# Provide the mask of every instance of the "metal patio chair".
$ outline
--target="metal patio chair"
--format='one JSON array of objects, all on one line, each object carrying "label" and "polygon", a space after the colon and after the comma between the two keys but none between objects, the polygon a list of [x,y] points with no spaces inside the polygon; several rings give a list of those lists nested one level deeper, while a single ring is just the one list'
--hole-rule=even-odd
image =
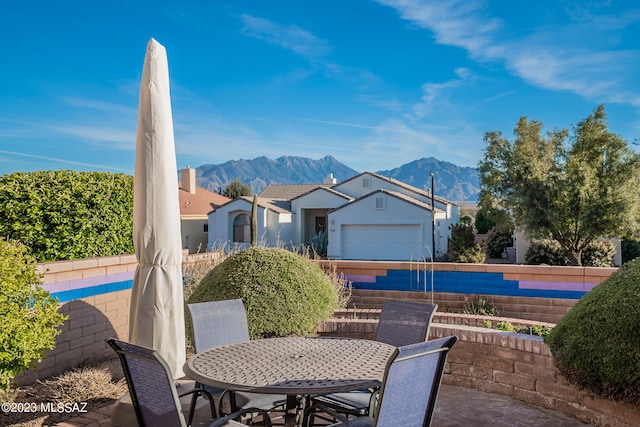
[{"label": "metal patio chair", "polygon": [[117,353],[123,369],[139,427],[186,427],[192,424],[193,408],[189,411],[187,423],[182,412],[180,397],[190,394],[196,396],[202,396],[208,400],[211,413],[211,427],[226,425],[243,425],[232,420],[249,413],[262,413],[266,427],[271,425],[268,413],[257,408],[248,408],[225,417],[215,420],[216,414],[213,397],[203,389],[197,387],[180,394],[178,393],[169,368],[160,354],[154,350],[111,338],[106,341]]},{"label": "metal patio chair", "polygon": [[[376,341],[383,342],[397,347],[427,341],[431,322],[434,314],[437,309],[437,304],[429,304],[411,301],[388,299],[382,307],[376,335]],[[373,412],[377,394],[374,390],[360,390],[358,391],[332,394],[312,397],[311,400],[332,408],[336,411],[357,416],[367,415]]]},{"label": "metal patio chair", "polygon": [[[188,311],[190,316],[194,349],[196,353],[218,346],[243,342],[250,340],[246,310],[241,299],[225,300],[188,304]],[[286,396],[280,395],[239,392],[230,392],[212,387],[204,386],[203,388],[211,393],[218,401],[219,416],[224,416],[223,403],[228,398],[230,412],[234,412],[243,407],[257,407],[268,411],[283,407],[286,402]],[[194,399],[191,405],[195,405]]]},{"label": "metal patio chair", "polygon": [[380,392],[379,402],[376,406],[373,417],[362,416],[349,420],[345,414],[337,413],[319,403],[314,404],[305,410],[303,421],[303,427],[313,427],[315,413],[319,411],[329,414],[340,422],[331,424],[332,427],[429,427],[431,423],[441,382],[447,355],[450,350],[457,340],[456,336],[451,336],[438,339],[405,346],[398,348],[388,363]]}]

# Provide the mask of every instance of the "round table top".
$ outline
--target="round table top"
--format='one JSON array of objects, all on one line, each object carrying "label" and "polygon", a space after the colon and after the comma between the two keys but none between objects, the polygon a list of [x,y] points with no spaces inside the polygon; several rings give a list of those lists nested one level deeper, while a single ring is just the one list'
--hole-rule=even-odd
[{"label": "round table top", "polygon": [[307,395],[333,393],[379,386],[383,378],[386,366],[396,347],[375,341],[355,339],[302,337],[287,337],[256,340],[216,347],[201,352],[189,359],[185,366],[185,371],[189,377],[203,384],[228,390],[292,395],[296,394]]}]

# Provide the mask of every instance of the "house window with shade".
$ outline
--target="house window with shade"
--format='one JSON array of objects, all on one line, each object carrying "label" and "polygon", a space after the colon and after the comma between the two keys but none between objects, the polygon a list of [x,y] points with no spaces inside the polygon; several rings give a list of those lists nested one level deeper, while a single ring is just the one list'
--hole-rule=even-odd
[{"label": "house window with shade", "polygon": [[250,243],[250,218],[248,214],[241,214],[236,216],[233,222],[233,241],[243,243]]}]

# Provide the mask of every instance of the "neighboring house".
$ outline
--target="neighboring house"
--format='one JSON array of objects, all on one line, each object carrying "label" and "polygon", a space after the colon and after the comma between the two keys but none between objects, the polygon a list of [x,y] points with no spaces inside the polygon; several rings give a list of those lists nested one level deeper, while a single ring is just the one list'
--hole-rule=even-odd
[{"label": "neighboring house", "polygon": [[[432,215],[435,215],[435,238],[436,258],[446,253],[450,231],[449,226],[459,221],[459,206],[439,197],[433,197],[435,208],[431,205],[431,193],[392,179],[368,171],[338,184],[331,174],[321,184],[289,185],[270,185],[258,196],[258,239],[267,246],[309,244],[314,236],[324,232],[328,237],[327,257],[334,259],[398,260],[430,258],[432,235]],[[238,198],[220,207],[209,215],[209,248],[229,242],[244,244],[249,242],[250,219],[252,198]]]},{"label": "neighboring house", "polygon": [[181,225],[182,249],[188,249],[190,253],[204,252],[207,250],[208,234],[208,214],[219,206],[229,202],[231,199],[204,189],[196,185],[196,170],[189,167],[181,170],[181,181],[179,184],[179,196]]}]

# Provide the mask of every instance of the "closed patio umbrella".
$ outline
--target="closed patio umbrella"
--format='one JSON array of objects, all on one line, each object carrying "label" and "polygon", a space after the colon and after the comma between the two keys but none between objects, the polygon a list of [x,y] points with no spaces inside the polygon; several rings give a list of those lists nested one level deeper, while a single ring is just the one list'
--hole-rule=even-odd
[{"label": "closed patio umbrella", "polygon": [[134,218],[133,223],[134,245],[138,263],[134,278],[130,309],[129,340],[133,343],[157,350],[168,364],[175,379],[184,376],[183,366],[186,359],[185,346],[184,313],[182,281],[182,257],[177,172],[169,84],[168,62],[165,48],[152,38],[147,46],[140,89],[134,181]]}]

